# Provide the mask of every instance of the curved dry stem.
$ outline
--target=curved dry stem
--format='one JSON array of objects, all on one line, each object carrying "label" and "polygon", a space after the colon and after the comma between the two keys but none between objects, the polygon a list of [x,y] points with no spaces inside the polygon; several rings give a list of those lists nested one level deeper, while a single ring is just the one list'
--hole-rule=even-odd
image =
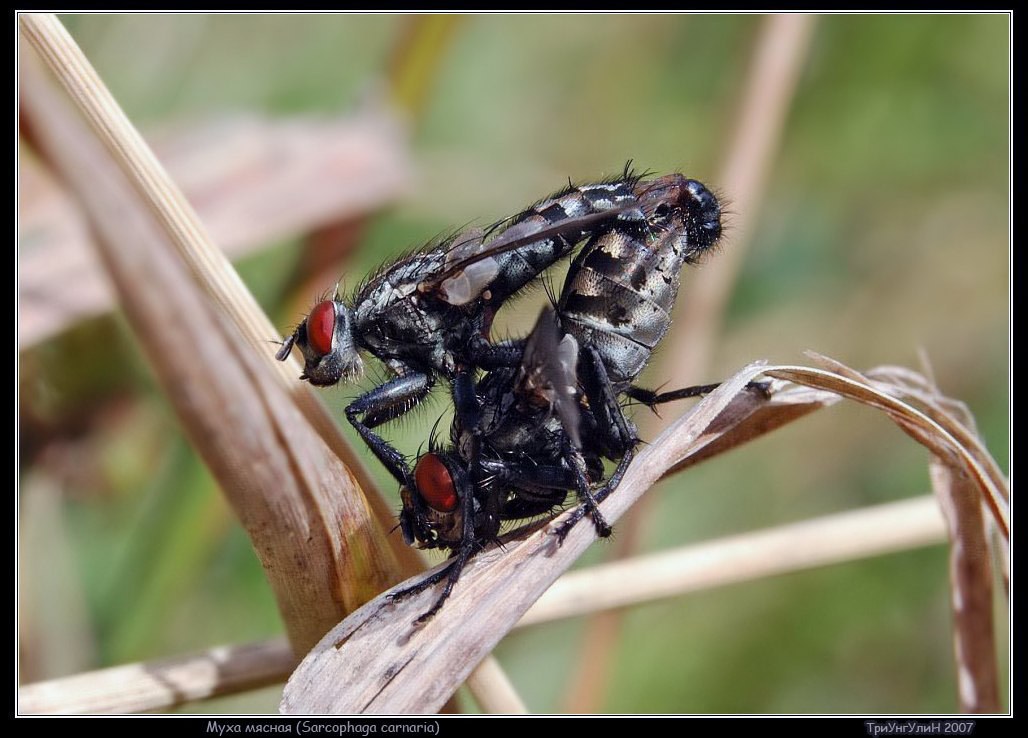
[{"label": "curved dry stem", "polygon": [[987,538],[979,497],[969,477],[936,457],[930,464],[931,478],[938,502],[944,512],[952,544],[950,548],[950,581],[952,593],[954,654],[957,670],[958,693],[962,712],[971,713],[997,713],[1001,711],[993,620],[993,578]]},{"label": "curved dry stem", "polygon": [[[442,614],[418,629],[411,624],[438,595],[433,588],[396,602],[382,595],[332,630],[303,661],[286,686],[281,707],[284,712],[323,713],[371,712],[376,713],[429,712],[435,710],[554,580],[586,549],[594,536],[593,528],[578,525],[560,548],[548,532],[563,519],[558,517],[551,525],[535,526],[525,537],[507,542],[504,549],[489,548],[470,561]],[[769,414],[782,413],[789,420],[802,416],[794,408],[831,405],[833,393],[882,409],[914,438],[962,469],[981,497],[992,498],[991,481],[972,456],[947,431],[918,410],[870,385],[842,374],[801,367],[777,366],[764,368],[757,363],[743,369],[677,421],[636,458],[618,490],[600,507],[607,520],[614,521],[657,480],[693,455],[729,447],[782,424],[769,421]],[[770,401],[745,388],[760,373],[806,384],[810,389],[774,391]],[[725,437],[736,439],[730,444],[719,443]]]},{"label": "curved dry stem", "polygon": [[[557,551],[545,527],[538,526],[522,541],[515,531],[504,550],[493,550],[472,560],[442,616],[418,631],[409,624],[434,596],[431,592],[396,604],[380,597],[335,629],[304,661],[287,686],[283,708],[307,712],[359,711],[431,711],[479,655],[488,651],[521,611],[592,538],[592,529],[581,525]],[[941,540],[941,519],[936,506],[924,497],[722,539],[581,572],[565,578],[519,621],[521,625],[639,602],[771,574],[928,544]],[[611,520],[659,476],[738,445],[839,399],[829,388],[907,418],[946,441],[947,433],[917,411],[889,396],[900,391],[897,384],[883,389],[840,364],[837,373],[799,367],[768,367],[766,373],[793,376],[811,387],[776,385],[770,401],[740,389],[760,370],[752,366],[696,408],[642,453],[620,489],[602,508]],[[959,615],[970,627],[957,632],[962,696],[978,700],[964,703],[970,709],[990,711],[989,684],[996,684],[992,640],[979,627],[991,617],[991,609],[981,601],[981,575],[966,563],[982,551],[980,546],[953,558],[958,576],[970,580],[954,593]],[[67,687],[66,680],[26,687],[37,708],[47,704],[42,696]],[[95,701],[113,699],[103,693],[106,676],[101,672],[85,682]],[[504,712],[520,712],[517,700],[510,702],[483,702],[483,707]],[[193,691],[219,688],[202,677],[190,687]],[[450,685],[436,687],[425,700],[419,698],[427,684],[437,685],[442,678]],[[868,371],[870,377],[897,371],[891,368]],[[922,381],[904,369],[904,383]],[[979,488],[959,499],[968,500],[983,494]],[[956,449],[951,458],[964,458],[966,450]],[[972,474],[958,477],[971,482]],[[939,406],[951,403],[940,397]]]},{"label": "curved dry stem", "polygon": [[[892,367],[877,368],[863,375],[827,357],[816,356],[822,364],[830,367],[833,373],[801,368],[782,368],[771,375],[818,386],[882,410],[905,432],[932,452],[930,471],[935,493],[945,514],[951,540],[950,571],[954,617],[954,641],[959,699],[963,712],[992,713],[1001,711],[994,635],[992,581],[988,538],[981,512],[983,503],[991,514],[992,523],[1002,536],[1001,551],[1005,562],[1009,537],[1009,484],[973,432],[973,421],[965,406],[942,396],[931,381],[909,370]],[[918,409],[899,397],[919,403]]]},{"label": "curved dry stem", "polygon": [[[228,261],[210,239],[197,216],[55,16],[20,15],[21,26],[110,152],[107,158],[65,111],[31,61],[25,59],[27,108],[45,153],[81,198],[100,235],[100,244],[120,297],[189,432],[228,495],[268,573],[293,646],[302,653],[342,615],[398,579],[424,569],[420,556],[396,537],[384,538],[381,529],[394,527],[393,511],[378,493],[366,499],[357,483],[377,492],[370,477],[321,404],[306,385],[295,381],[300,371],[294,359],[278,363],[266,344],[275,331]],[[133,210],[136,199],[112,165],[119,165],[165,231],[155,228],[145,213],[133,211],[134,223],[120,224],[115,212],[123,206]],[[471,687],[481,703],[515,705],[509,689],[489,687],[499,680],[484,677]],[[193,275],[192,281],[179,275],[179,265],[168,259],[172,244]],[[138,237],[141,259],[133,265],[125,247]],[[87,175],[93,165],[99,168],[101,186],[94,191]],[[215,304],[214,313],[196,290],[198,285]],[[161,300],[173,319],[161,321]],[[305,414],[306,422],[295,414],[293,403]],[[189,397],[189,383],[201,391]],[[207,381],[214,367],[217,381]]]},{"label": "curved dry stem", "polygon": [[528,714],[528,709],[495,658],[487,657],[475,669],[468,678],[466,683],[484,712],[494,714]]},{"label": "curved dry stem", "polygon": [[[780,366],[768,370],[768,375],[849,398],[883,411],[906,433],[952,466],[969,474],[1004,539],[1009,541],[1009,492],[1006,481],[995,479],[977,457],[975,450],[970,449],[928,414],[895,397],[901,388],[892,386],[888,392],[840,363],[832,361],[836,374],[825,370],[795,366]],[[959,425],[958,421],[950,415],[950,421]],[[981,449],[980,444],[975,444],[975,449]]]}]

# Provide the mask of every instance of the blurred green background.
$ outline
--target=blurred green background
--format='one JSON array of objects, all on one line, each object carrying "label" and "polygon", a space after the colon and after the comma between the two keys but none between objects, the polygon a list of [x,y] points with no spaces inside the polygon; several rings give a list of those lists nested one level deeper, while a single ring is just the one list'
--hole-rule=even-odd
[{"label": "blurred green background", "polygon": [[[860,368],[889,363],[918,367],[918,350],[926,351],[941,389],[968,404],[990,451],[1009,468],[1009,18],[1003,15],[820,17],[790,115],[708,378],[712,381],[757,358],[800,364],[810,348]],[[120,316],[91,320],[20,355],[22,678],[34,680],[280,634],[277,612],[257,560],[202,464],[187,445]],[[679,170],[716,187],[738,111],[742,87],[762,20],[760,16],[502,16],[463,17],[429,43],[431,61],[413,64],[417,95],[410,145],[416,179],[408,197],[371,221],[346,281],[352,286],[360,272],[457,225],[503,218],[572,179],[586,181],[620,171],[626,160],[659,173]],[[602,711],[703,713],[956,711],[946,552],[934,547],[713,590],[638,608],[629,613],[612,680],[596,702]],[[407,16],[93,15],[61,17],[132,120],[144,130],[241,111],[277,116],[342,113],[375,96],[411,29]],[[929,490],[926,453],[881,416],[864,408],[837,406],[665,483],[643,539],[652,550],[923,494]],[[582,645],[581,620],[512,633],[496,653],[533,712],[560,712]],[[284,280],[301,249],[297,240],[273,245],[238,265],[243,277],[284,333],[299,318]],[[271,689],[190,706],[185,711],[274,711],[280,690]],[[391,434],[411,454],[447,403],[439,392],[433,404]],[[358,388],[327,391],[326,400],[338,417]],[[586,558],[598,562],[611,548],[601,542]],[[385,490],[394,487],[366,453]],[[1006,619],[999,618],[1000,643],[1005,653]],[[733,249],[731,219],[724,249]]]}]

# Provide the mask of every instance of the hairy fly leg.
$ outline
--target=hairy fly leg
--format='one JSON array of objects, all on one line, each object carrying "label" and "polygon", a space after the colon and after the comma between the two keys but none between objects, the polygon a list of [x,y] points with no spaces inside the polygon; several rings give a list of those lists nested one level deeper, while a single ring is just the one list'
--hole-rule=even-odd
[{"label": "hairy fly leg", "polygon": [[478,548],[477,544],[473,539],[468,546],[462,545],[453,559],[442,569],[414,585],[394,592],[390,595],[390,599],[400,600],[421,592],[444,581],[445,586],[431,607],[413,622],[413,626],[420,626],[436,615],[450,596],[468,561]]},{"label": "hairy fly leg", "polygon": [[553,500],[558,491],[562,494],[552,505],[563,501],[569,489],[573,489],[575,485],[574,473],[564,463],[540,463],[530,459],[519,459],[503,458],[501,459],[481,459],[480,466],[484,475],[489,476],[492,485],[519,490],[519,496],[531,499],[535,498]]},{"label": "hairy fly leg", "polygon": [[[665,392],[659,392],[631,385],[623,394],[655,411],[657,405],[704,396],[719,388],[720,382],[706,385],[697,385]],[[636,453],[637,440],[624,449],[615,469],[605,483],[594,492],[594,497],[597,504],[602,503],[620,484]],[[576,524],[588,513],[584,506],[574,509],[554,533],[561,545]],[[746,389],[768,398],[769,382],[748,382]]]},{"label": "hairy fly leg", "polygon": [[402,414],[426,397],[434,384],[434,376],[426,372],[412,372],[388,381],[359,397],[348,405],[345,411],[349,421],[378,459],[402,486],[410,486],[413,482],[407,462],[404,456],[371,429]]},{"label": "hairy fly leg", "polygon": [[625,416],[615,388],[612,383],[602,356],[593,344],[582,347],[580,352],[579,377],[589,407],[595,418],[591,442],[597,444],[607,458],[618,458],[637,445],[638,441],[636,429]]},{"label": "hairy fly leg", "polygon": [[[702,384],[665,392],[659,392],[632,385],[625,391],[625,395],[631,399],[655,410],[657,405],[680,400],[705,396],[719,388],[722,383]],[[757,393],[766,398],[770,398],[770,383],[766,381],[751,381],[745,386],[746,390]]]},{"label": "hairy fly leg", "polygon": [[[595,491],[593,496],[596,504],[601,504],[620,484],[635,455],[635,449],[633,447],[626,450],[624,454],[619,460],[615,470],[605,484]],[[562,545],[567,536],[577,523],[588,514],[587,506],[581,505],[572,510],[570,514],[554,532],[557,539],[558,545]]]},{"label": "hairy fly leg", "polygon": [[570,443],[570,439],[565,439],[564,456],[571,465],[574,472],[575,484],[575,490],[584,513],[589,515],[593,521],[596,532],[599,537],[610,537],[612,529],[603,516],[598,507],[598,501],[593,494],[589,484],[585,461],[580,451]]}]

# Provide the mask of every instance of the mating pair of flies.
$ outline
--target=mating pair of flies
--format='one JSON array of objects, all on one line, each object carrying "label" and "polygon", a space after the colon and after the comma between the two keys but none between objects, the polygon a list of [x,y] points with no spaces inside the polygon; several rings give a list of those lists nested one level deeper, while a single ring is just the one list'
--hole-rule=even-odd
[{"label": "mating pair of flies", "polygon": [[[359,376],[362,350],[381,360],[395,376],[354,400],[345,410],[348,420],[401,486],[400,528],[407,543],[454,552],[450,565],[414,587],[393,595],[403,597],[446,579],[444,590],[418,623],[438,613],[473,553],[497,537],[503,522],[534,517],[560,507],[571,490],[581,504],[556,532],[559,542],[582,517],[589,514],[600,537],[612,531],[596,506],[618,486],[639,442],[635,426],[624,416],[623,403],[629,399],[649,406],[701,394],[711,387],[695,387],[659,394],[633,384],[668,329],[682,270],[718,242],[721,232],[721,206],[704,184],[677,173],[650,179],[627,170],[619,177],[595,184],[572,185],[485,231],[473,229],[432,244],[386,265],[362,283],[348,301],[337,295],[316,305],[275,355],[283,361],[295,345],[305,358],[303,379],[322,387]],[[455,411],[447,448],[430,447],[411,468],[405,456],[374,432],[376,428],[417,406],[440,378],[449,383]],[[499,307],[577,249],[558,299],[544,310],[527,338],[493,343],[488,335]],[[605,482],[604,459],[617,465]]]}]

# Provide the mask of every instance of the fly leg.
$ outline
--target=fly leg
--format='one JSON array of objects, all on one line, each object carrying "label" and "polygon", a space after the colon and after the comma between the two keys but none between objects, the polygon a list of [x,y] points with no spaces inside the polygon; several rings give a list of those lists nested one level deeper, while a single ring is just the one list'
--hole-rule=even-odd
[{"label": "fly leg", "polygon": [[469,348],[469,354],[472,358],[472,364],[488,372],[499,368],[516,367],[522,362],[525,341],[508,341],[492,344],[480,336],[475,336]]},{"label": "fly leg", "polygon": [[663,403],[683,399],[703,396],[713,391],[719,387],[721,383],[714,383],[705,385],[698,385],[662,393],[632,385],[625,392],[626,396],[651,408]]},{"label": "fly leg", "polygon": [[577,514],[570,526],[564,524],[557,532],[558,542],[562,543],[571,527],[586,514],[591,515],[598,537],[610,537],[612,529],[598,509],[598,501],[591,491],[588,479],[586,463],[580,451],[571,444],[565,436],[563,452],[574,474],[576,493],[581,504],[579,508],[582,512]]},{"label": "fly leg", "polygon": [[582,351],[580,362],[581,375],[580,379],[591,409],[596,419],[595,431],[598,436],[598,440],[604,447],[605,454],[610,458],[618,458],[637,445],[639,441],[635,428],[626,418],[604,364],[595,347],[587,345]]},{"label": "fly leg", "polygon": [[[480,459],[479,466],[495,483],[509,489],[517,489],[519,496],[527,496],[531,494],[528,490],[537,490],[551,500],[558,490],[563,491],[565,496],[568,490],[574,489],[576,484],[574,474],[564,465],[539,464],[531,461],[515,461],[495,459]],[[564,501],[562,497],[553,504]]]},{"label": "fly leg", "polygon": [[516,490],[516,494],[506,500],[499,514],[503,520],[518,520],[548,513],[563,503],[569,490],[576,488],[575,476],[566,464],[539,464],[534,462],[491,459],[481,459],[479,466],[490,479],[492,484],[505,489]]},{"label": "fly leg", "polygon": [[398,590],[389,595],[390,600],[400,600],[421,592],[445,580],[446,584],[442,592],[431,608],[416,619],[413,624],[418,627],[433,617],[441,608],[450,595],[474,549],[473,545],[468,551],[462,543],[457,555],[442,569],[417,583],[409,587]]},{"label": "fly leg", "polygon": [[[679,400],[704,396],[719,388],[720,383],[697,385],[666,392],[658,392],[632,385],[625,392],[626,396],[653,409],[656,405]],[[769,397],[769,382],[749,382],[746,386],[747,390],[758,392],[765,397]]]},{"label": "fly leg", "polygon": [[[605,485],[594,493],[594,498],[597,504],[602,503],[614,489],[618,487],[629,466],[635,455],[634,447],[628,449],[619,461],[615,470]],[[555,532],[559,545],[563,543],[573,527],[587,514],[586,506],[579,506],[573,510],[568,517]]]},{"label": "fly leg", "polygon": [[378,459],[401,485],[414,489],[413,478],[405,457],[371,429],[403,414],[423,400],[432,388],[435,378],[429,373],[413,371],[405,375],[394,378],[357,398],[345,410],[348,420]]},{"label": "fly leg", "polygon": [[[475,389],[471,372],[461,368],[457,373],[451,385],[451,391],[454,407],[455,421],[460,427],[469,431],[474,438],[479,439],[481,435],[481,407]],[[469,467],[473,476],[477,465],[477,454],[478,444],[472,452],[476,457]],[[472,488],[476,488],[474,479],[472,479]]]},{"label": "fly leg", "polygon": [[[613,390],[601,361],[588,348],[584,356],[590,357],[583,378],[592,407],[599,420],[596,431],[610,447],[615,457],[620,456],[617,467],[605,484],[594,493],[595,503],[601,503],[618,487],[635,455],[635,450],[638,440],[629,430],[630,426],[614,396]],[[625,392],[627,396],[652,408],[659,404],[706,395],[718,388],[721,383],[699,385],[661,393],[631,385]],[[558,540],[561,544],[570,531],[585,515],[587,510],[581,507],[574,510],[556,532]],[[767,395],[767,382],[750,382],[746,388]],[[628,439],[628,444],[618,448],[624,439]]]},{"label": "fly leg", "polygon": [[413,624],[418,627],[431,619],[441,608],[450,595],[463,570],[471,556],[475,552],[477,545],[473,537],[467,542],[463,541],[455,557],[442,569],[412,586],[392,593],[389,597],[394,600],[403,599],[423,591],[445,580],[446,584],[431,608],[416,619]]},{"label": "fly leg", "polygon": [[[595,347],[585,345],[580,358],[580,379],[596,422],[593,431],[597,442],[603,447],[606,456],[619,459],[617,468],[608,481],[594,493],[589,489],[587,480],[585,487],[587,494],[584,500],[587,504],[575,510],[556,532],[558,542],[562,543],[573,527],[588,513],[592,515],[599,534],[603,535],[597,520],[598,510],[594,511],[597,504],[605,499],[619,484],[634,456],[634,451],[639,441],[634,427],[625,417],[604,364]],[[579,482],[579,497],[583,498]],[[609,526],[603,521],[609,535]]]}]

